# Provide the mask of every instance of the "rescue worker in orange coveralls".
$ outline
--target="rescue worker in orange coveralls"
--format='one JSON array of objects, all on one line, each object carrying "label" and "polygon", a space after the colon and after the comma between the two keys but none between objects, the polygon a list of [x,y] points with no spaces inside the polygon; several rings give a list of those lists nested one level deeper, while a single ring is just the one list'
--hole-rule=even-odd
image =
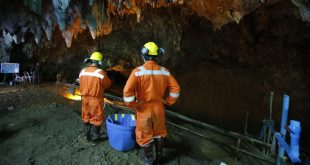
[{"label": "rescue worker in orange coveralls", "polygon": [[[163,140],[167,135],[165,120],[164,104],[171,105],[176,102],[180,92],[180,86],[172,74],[165,68],[159,65],[155,61],[158,56],[164,53],[163,49],[158,47],[154,42],[147,42],[141,50],[141,55],[145,63],[141,66],[134,69],[131,74],[124,88],[123,93],[124,100],[127,106],[136,110],[136,141],[144,150],[145,160],[145,164],[152,165],[153,163],[160,164],[162,159]],[[156,158],[154,163],[153,152],[153,141],[155,142]],[[164,99],[163,98],[168,87],[170,94]]]},{"label": "rescue worker in orange coveralls", "polygon": [[99,52],[93,52],[90,58],[85,59],[84,63],[90,64],[79,73],[80,89],[82,100],[82,113],[81,117],[84,124],[84,132],[87,140],[95,141],[99,139],[100,135],[100,128],[102,123],[104,119],[104,101],[103,97],[105,89],[109,88],[111,84],[111,81],[107,75],[106,72],[99,68],[102,64],[102,54]]}]

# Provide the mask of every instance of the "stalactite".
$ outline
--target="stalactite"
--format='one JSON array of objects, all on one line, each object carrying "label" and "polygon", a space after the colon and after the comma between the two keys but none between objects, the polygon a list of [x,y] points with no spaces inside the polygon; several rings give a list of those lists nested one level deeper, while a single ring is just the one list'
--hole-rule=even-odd
[{"label": "stalactite", "polygon": [[123,6],[123,0],[119,0],[118,2],[117,9],[118,14],[120,14],[120,12]]},{"label": "stalactite", "polygon": [[64,31],[66,28],[66,17],[67,17],[66,13],[70,3],[70,0],[52,0],[55,11],[55,13],[58,23],[60,30]]},{"label": "stalactite", "polygon": [[77,37],[78,33],[80,33],[84,30],[81,25],[81,21],[82,21],[80,16],[78,15],[77,14],[74,18],[74,20],[73,24],[69,27],[68,26],[66,31],[70,31],[72,34],[75,40]]},{"label": "stalactite", "polygon": [[127,2],[125,4],[127,8],[131,8],[131,1],[129,0],[124,1]]},{"label": "stalactite", "polygon": [[21,28],[22,37],[21,42],[24,42],[25,41],[24,38],[25,33],[28,31],[29,27],[30,26],[25,26]]},{"label": "stalactite", "polygon": [[3,34],[4,42],[7,48],[8,46],[8,48],[11,47],[13,41],[13,37],[8,31],[7,34],[5,30],[3,30]]},{"label": "stalactite", "polygon": [[97,25],[95,30],[91,30],[90,28],[91,34],[93,38],[97,36],[106,35],[106,34],[108,31],[106,30],[107,26],[112,27],[111,23],[109,22],[108,24],[109,17],[108,19],[107,9],[107,5],[106,1],[101,1],[96,0],[94,4],[91,12],[95,19],[96,25]]},{"label": "stalactite", "polygon": [[94,4],[94,0],[88,0],[88,5],[91,6]]},{"label": "stalactite", "polygon": [[4,40],[6,39],[0,37],[0,60],[1,64],[3,62],[9,62],[10,60],[9,52],[8,51],[7,52],[8,48]]},{"label": "stalactite", "polygon": [[71,26],[73,23],[76,15],[75,15],[73,10],[70,6],[69,8],[68,6],[66,19],[67,23],[67,26]]},{"label": "stalactite", "polygon": [[[112,19],[114,15],[136,14],[137,22],[140,22],[143,9],[150,6],[154,8],[165,7],[175,4],[183,5],[183,4],[188,6],[200,16],[204,17],[212,21],[215,29],[219,28],[225,24],[232,21],[239,23],[242,17],[257,8],[265,1],[251,0],[207,0],[209,1],[201,0],[125,0],[51,0],[51,5],[53,9],[49,11],[42,11],[42,6],[43,0],[22,0],[23,4],[31,10],[29,10],[20,12],[19,14],[15,14],[12,18],[20,16],[22,17],[15,22],[8,18],[1,26],[1,30],[6,29],[2,35],[6,37],[4,42],[10,45],[13,41],[16,43],[24,42],[24,33],[31,31],[34,35],[35,41],[39,44],[42,38],[42,33],[45,34],[48,40],[52,40],[54,25],[58,25],[59,29],[60,29],[68,47],[70,47],[72,42],[72,37],[76,38],[79,33],[88,28],[93,39],[100,36],[106,35],[112,32]],[[291,0],[299,9],[303,20],[310,21],[310,12],[309,7],[305,5],[303,0]],[[44,19],[38,19],[37,15],[28,12],[32,11],[44,17]]]},{"label": "stalactite", "polygon": [[140,8],[136,8],[137,22],[140,22],[141,18],[141,9]]},{"label": "stalactite", "polygon": [[[141,0],[137,3],[140,5],[137,5],[136,0],[113,0],[107,5],[108,7],[108,12],[113,14],[114,15],[118,14],[119,15],[132,14],[136,14],[137,18],[137,22],[140,22],[141,18],[141,7],[144,5]],[[125,5],[125,9],[124,7]]]},{"label": "stalactite", "polygon": [[[24,34],[28,32],[33,33],[35,41],[38,45],[41,41],[42,37],[42,33],[46,35],[47,40],[51,40],[52,38],[54,26],[54,19],[62,33],[62,35],[65,40],[68,47],[70,47],[72,42],[72,37],[76,38],[79,33],[89,27],[90,33],[93,39],[99,36],[106,35],[112,32],[112,27],[111,15],[137,14],[137,22],[140,22],[141,18],[141,8],[148,3],[144,0],[76,0],[71,2],[71,0],[52,0],[51,3],[53,10],[47,11],[42,11],[42,6],[43,0],[23,0],[24,5],[37,14],[42,15],[44,19],[39,20],[35,15],[28,14],[29,10],[23,11],[17,16],[28,17],[19,19],[22,21],[17,21],[18,27],[14,26],[9,20],[3,23],[5,29],[11,33],[3,32],[3,36],[5,36],[5,42],[9,47],[13,42],[17,43],[24,42]],[[159,7],[166,4],[164,0],[152,0],[153,6]]]},{"label": "stalactite", "polygon": [[24,5],[31,9],[32,11],[38,14],[41,14],[42,12],[42,0],[24,0]]},{"label": "stalactite", "polygon": [[96,20],[93,15],[88,15],[87,20],[89,29],[93,39],[97,38],[96,37],[96,34],[97,24]]},{"label": "stalactite", "polygon": [[[194,10],[198,15],[206,18],[212,21],[214,26],[214,29],[218,29],[222,27],[223,25],[233,21],[237,23],[239,22],[242,17],[262,5],[263,4],[259,1],[249,0],[236,0],[232,1],[220,0],[212,0],[208,1],[200,0],[187,0],[189,1],[184,2]],[[181,2],[180,0],[179,3]]]},{"label": "stalactite", "polygon": [[41,27],[38,23],[35,27],[36,34],[35,32],[34,34],[35,40],[38,45],[40,43],[42,34]]},{"label": "stalactite", "polygon": [[73,33],[69,31],[64,31],[63,30],[62,35],[65,40],[66,44],[68,48],[71,47],[73,35]]},{"label": "stalactite", "polygon": [[111,22],[109,18],[107,24],[105,24],[102,28],[101,30],[100,28],[100,32],[105,35],[107,35],[111,33],[112,31],[112,27],[113,27]]},{"label": "stalactite", "polygon": [[300,14],[304,22],[305,21],[310,22],[310,6],[305,5],[303,1],[304,0],[291,0],[295,5],[296,6],[299,8]]},{"label": "stalactite", "polygon": [[42,22],[42,27],[45,32],[47,39],[50,41],[52,37],[53,27],[52,28],[53,24],[52,17],[49,13],[47,15],[46,13],[44,17],[45,21],[46,22]]},{"label": "stalactite", "polygon": [[[78,18],[80,19],[79,24],[81,27],[81,28],[85,30],[87,28],[87,24],[86,13],[88,13],[88,10],[81,9],[83,8],[83,6],[80,1],[79,3],[73,4],[74,14],[75,16],[74,17],[75,19]],[[78,26],[76,24],[76,22],[74,26]],[[74,1],[77,2],[79,1]]]},{"label": "stalactite", "polygon": [[20,44],[22,41],[23,36],[24,38],[24,34],[21,32],[18,33],[13,35],[13,39],[16,44]]}]

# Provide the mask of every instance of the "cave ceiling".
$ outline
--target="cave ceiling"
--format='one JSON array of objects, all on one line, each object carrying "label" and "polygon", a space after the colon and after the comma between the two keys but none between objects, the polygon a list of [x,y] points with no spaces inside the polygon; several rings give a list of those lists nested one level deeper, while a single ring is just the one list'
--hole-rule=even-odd
[{"label": "cave ceiling", "polygon": [[[91,37],[94,39],[100,36],[111,34],[113,28],[112,19],[116,16],[120,16],[134,14],[138,23],[141,21],[141,17],[148,7],[156,8],[174,6],[179,6],[188,10],[188,14],[194,13],[211,21],[215,30],[220,28],[230,22],[238,22],[246,15],[252,11],[264,5],[269,5],[282,0],[24,0],[20,1],[16,0],[5,0],[0,2],[1,4],[0,26],[2,34],[1,40],[6,47],[10,47],[14,42],[18,44],[25,41],[25,33],[32,33],[37,44],[41,42],[43,38],[51,40],[55,28],[59,28],[66,43],[67,47],[71,47],[72,39],[76,38],[78,34],[85,30],[89,30]],[[309,3],[309,0],[291,0],[296,7],[304,21],[310,21]]]}]

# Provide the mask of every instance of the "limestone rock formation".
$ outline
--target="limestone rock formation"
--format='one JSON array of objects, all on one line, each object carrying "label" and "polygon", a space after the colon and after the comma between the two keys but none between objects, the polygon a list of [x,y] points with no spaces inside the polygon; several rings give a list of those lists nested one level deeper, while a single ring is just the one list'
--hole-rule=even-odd
[{"label": "limestone rock formation", "polygon": [[[3,13],[0,17],[0,28],[3,34],[4,41],[7,48],[11,46],[12,42],[19,43],[24,41],[25,33],[29,32],[33,33],[36,42],[39,44],[43,38],[51,40],[53,34],[53,30],[57,27],[62,31],[62,35],[68,47],[71,47],[72,39],[76,38],[78,34],[87,29],[89,30],[93,39],[100,36],[107,35],[112,32],[112,19],[116,16],[122,16],[130,14],[135,14],[139,23],[144,10],[148,7],[156,8],[165,7],[176,5],[189,8],[200,16],[204,17],[212,21],[215,29],[218,29],[227,23],[232,22],[240,23],[241,18],[266,3],[273,3],[280,0],[186,0],[188,1],[181,0],[87,0],[89,1],[77,0],[73,1],[69,0],[52,0],[48,1],[38,0],[11,1],[5,0],[1,2],[1,10]],[[299,9],[302,16],[305,21],[310,21],[309,8],[304,0],[291,0]]]}]

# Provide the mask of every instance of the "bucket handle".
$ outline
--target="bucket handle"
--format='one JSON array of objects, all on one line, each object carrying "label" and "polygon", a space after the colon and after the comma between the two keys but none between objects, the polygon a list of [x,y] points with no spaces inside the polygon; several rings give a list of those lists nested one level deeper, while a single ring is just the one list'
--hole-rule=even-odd
[{"label": "bucket handle", "polygon": [[114,123],[112,119],[110,118],[112,117],[108,117],[107,121],[108,119],[108,122],[113,123]]}]

